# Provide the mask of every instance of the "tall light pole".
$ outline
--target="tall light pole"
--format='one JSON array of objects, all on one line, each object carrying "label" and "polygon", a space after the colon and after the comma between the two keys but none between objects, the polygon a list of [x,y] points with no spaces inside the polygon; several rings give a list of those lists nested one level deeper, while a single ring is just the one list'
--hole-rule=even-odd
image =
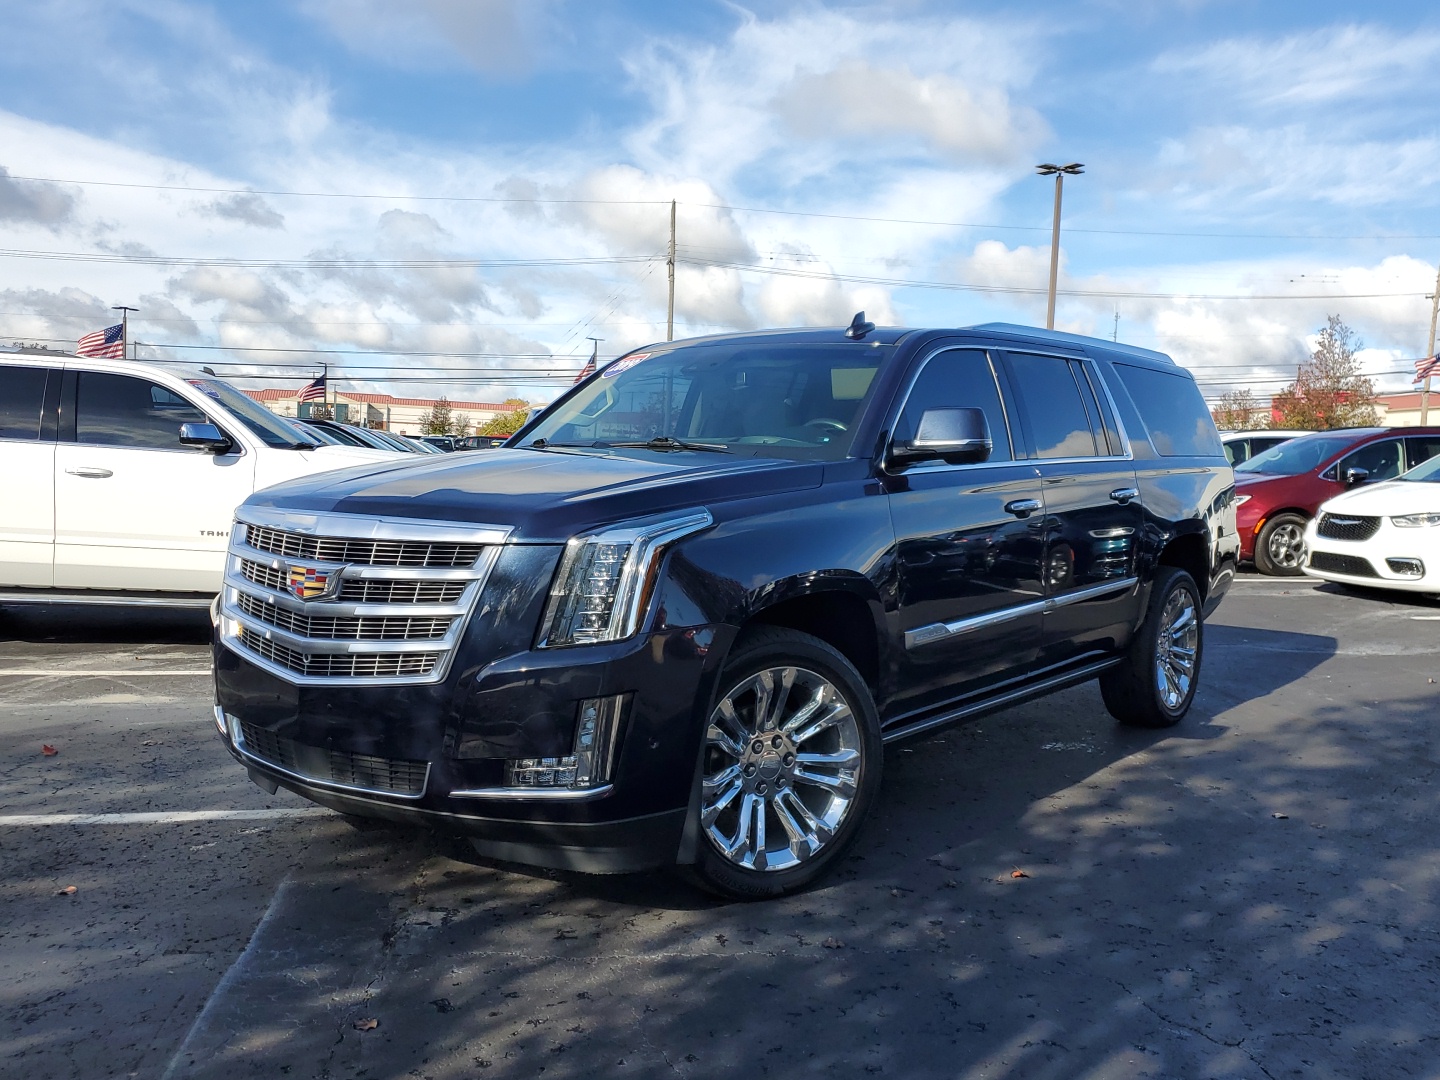
[{"label": "tall light pole", "polygon": [[128,313],[133,312],[138,312],[138,308],[121,305],[113,305],[111,310],[120,310],[122,314],[122,359],[131,359],[131,352],[128,334]]},{"label": "tall light pole", "polygon": [[1046,329],[1053,329],[1056,300],[1063,175],[1080,175],[1084,169],[1082,163],[1071,163],[1064,165],[1046,163],[1036,166],[1036,172],[1043,176],[1055,175],[1055,189]]}]

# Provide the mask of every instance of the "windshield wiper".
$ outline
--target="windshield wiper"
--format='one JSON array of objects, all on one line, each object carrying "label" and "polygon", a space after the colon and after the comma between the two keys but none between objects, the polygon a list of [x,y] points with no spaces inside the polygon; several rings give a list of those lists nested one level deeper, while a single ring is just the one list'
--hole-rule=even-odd
[{"label": "windshield wiper", "polygon": [[729,448],[721,444],[694,442],[678,440],[670,436],[658,436],[647,441],[619,442],[604,444],[615,448],[638,448],[662,451],[686,450],[728,453],[732,452]]}]

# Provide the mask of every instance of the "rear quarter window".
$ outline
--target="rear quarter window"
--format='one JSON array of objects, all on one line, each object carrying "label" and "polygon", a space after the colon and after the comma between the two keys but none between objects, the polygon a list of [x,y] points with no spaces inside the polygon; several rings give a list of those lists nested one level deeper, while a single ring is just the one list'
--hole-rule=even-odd
[{"label": "rear quarter window", "polygon": [[1113,367],[1136,407],[1157,452],[1163,456],[1224,456],[1224,449],[1210,413],[1195,383],[1186,376],[1116,362]]}]

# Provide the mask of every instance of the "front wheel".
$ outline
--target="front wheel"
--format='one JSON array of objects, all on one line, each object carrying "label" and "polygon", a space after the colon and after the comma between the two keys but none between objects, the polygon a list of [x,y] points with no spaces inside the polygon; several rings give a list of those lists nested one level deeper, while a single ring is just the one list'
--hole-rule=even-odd
[{"label": "front wheel", "polygon": [[1302,574],[1306,556],[1305,534],[1306,520],[1302,515],[1291,513],[1284,513],[1276,515],[1265,524],[1256,540],[1255,557],[1256,568],[1265,574],[1275,576],[1298,576]]},{"label": "front wheel", "polygon": [[743,636],[722,674],[721,693],[708,721],[701,763],[700,842],[694,873],[703,887],[730,898],[755,899],[777,897],[804,887],[830,869],[855,837],[879,789],[882,754],[877,713],[862,677],[842,654],[818,638],[785,628],[761,627]]},{"label": "front wheel", "polygon": [[1177,724],[1187,712],[1196,693],[1203,655],[1203,626],[1198,588],[1190,574],[1176,567],[1160,567],[1153,583],[1146,615],[1122,663],[1100,675],[1100,685],[1106,709],[1121,723],[1137,727],[1162,728]]}]

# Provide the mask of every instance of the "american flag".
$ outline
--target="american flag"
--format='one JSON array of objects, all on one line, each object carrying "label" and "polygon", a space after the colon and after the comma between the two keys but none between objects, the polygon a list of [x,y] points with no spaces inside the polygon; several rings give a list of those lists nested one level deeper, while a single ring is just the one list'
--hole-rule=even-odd
[{"label": "american flag", "polygon": [[1416,370],[1415,382],[1419,382],[1433,375],[1440,375],[1440,352],[1431,357],[1420,359],[1415,362]]},{"label": "american flag", "polygon": [[300,390],[297,396],[299,401],[326,400],[326,377],[323,375],[316,378]]},{"label": "american flag", "polygon": [[123,324],[118,324],[84,335],[78,340],[76,352],[77,356],[123,359],[125,346],[123,334]]},{"label": "american flag", "polygon": [[571,384],[574,385],[580,383],[596,371],[596,358],[592,355]]}]

